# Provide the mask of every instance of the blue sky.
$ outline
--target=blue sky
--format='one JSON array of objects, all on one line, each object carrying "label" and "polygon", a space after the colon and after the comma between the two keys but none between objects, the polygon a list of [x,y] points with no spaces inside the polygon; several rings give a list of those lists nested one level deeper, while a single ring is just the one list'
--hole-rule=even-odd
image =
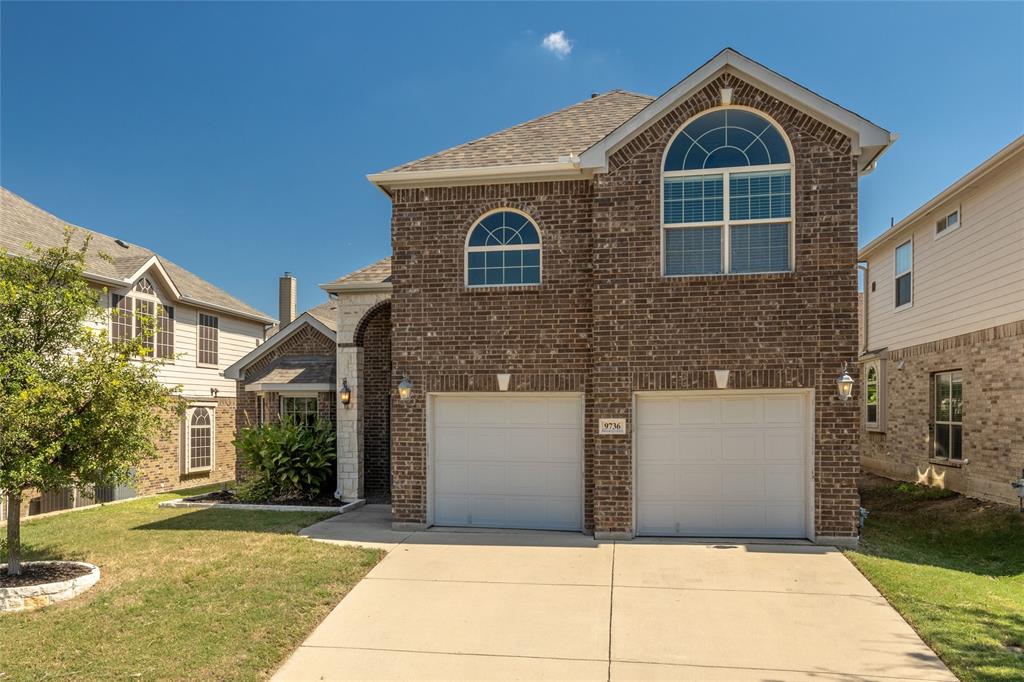
[{"label": "blue sky", "polygon": [[[151,248],[275,316],[276,276],[289,269],[300,279],[300,308],[313,306],[325,298],[316,285],[389,254],[389,201],[364,175],[489,133],[614,88],[658,95],[728,45],[902,136],[873,173],[860,182],[861,243],[869,240],[1024,131],[1024,3],[621,4],[31,3],[2,2],[0,177],[3,185],[63,218]],[[557,39],[542,47],[545,36],[561,30],[572,51]]]}]

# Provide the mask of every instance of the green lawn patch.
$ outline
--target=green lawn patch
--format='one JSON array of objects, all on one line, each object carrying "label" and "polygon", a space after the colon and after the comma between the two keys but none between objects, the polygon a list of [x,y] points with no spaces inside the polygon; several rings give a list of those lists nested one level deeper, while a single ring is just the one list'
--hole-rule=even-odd
[{"label": "green lawn patch", "polygon": [[1024,516],[1012,507],[968,499],[952,493],[870,476],[864,482],[861,492],[863,505],[871,512],[863,531],[859,550],[846,553],[853,562],[964,682],[1018,682],[1024,678]]},{"label": "green lawn patch", "polygon": [[296,531],[332,514],[291,512],[259,512],[212,509],[158,509],[157,502],[179,497],[181,492],[69,513],[26,523],[22,528],[26,559],[76,559],[99,565],[103,574],[99,584],[75,600],[31,613],[0,615],[0,680],[85,679],[248,680],[266,678],[383,555],[377,550],[335,546],[295,536]]}]

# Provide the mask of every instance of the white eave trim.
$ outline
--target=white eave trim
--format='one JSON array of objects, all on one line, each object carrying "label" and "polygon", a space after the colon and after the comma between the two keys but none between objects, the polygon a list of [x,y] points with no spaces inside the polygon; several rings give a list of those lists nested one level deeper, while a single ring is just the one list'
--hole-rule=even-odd
[{"label": "white eave trim", "polygon": [[418,171],[392,171],[366,175],[369,181],[381,188],[399,188],[461,185],[474,184],[490,184],[505,181],[521,181],[525,179],[534,180],[577,179],[588,176],[581,169],[578,162],[569,161],[563,162],[555,162],[481,167],[477,168],[449,169]]},{"label": "white eave trim", "polygon": [[137,279],[146,274],[152,269],[156,270],[163,282],[164,286],[172,297],[177,300],[184,300],[182,294],[177,288],[172,279],[163,266],[157,255],[152,255],[145,263],[125,280],[129,286],[134,283]]},{"label": "white eave trim", "polygon": [[318,285],[320,288],[329,293],[390,293],[393,289],[392,283],[388,282],[348,282],[346,283],[326,283]]},{"label": "white eave trim", "polygon": [[285,393],[304,392],[302,393],[325,392],[333,392],[336,384],[328,383],[254,383],[246,385],[245,390],[249,392],[262,392]]},{"label": "white eave trim", "polygon": [[859,260],[864,260],[880,246],[900,233],[905,229],[942,205],[950,201],[955,195],[981,180],[1015,155],[1024,151],[1024,135],[1021,135],[917,209],[861,248],[858,256]]},{"label": "white eave trim", "polygon": [[304,312],[275,334],[271,338],[248,353],[224,370],[224,378],[238,380],[242,369],[246,367],[265,353],[288,338],[303,325],[308,324],[332,340],[336,340],[336,333],[307,312]]},{"label": "white eave trim", "polygon": [[848,110],[727,47],[709,61],[674,86],[581,155],[581,168],[604,172],[607,168],[607,158],[622,145],[671,111],[678,103],[725,71],[731,71],[773,96],[830,124],[851,137],[854,154],[860,157],[859,170],[863,173],[869,172],[877,158],[895,139],[895,135]]}]

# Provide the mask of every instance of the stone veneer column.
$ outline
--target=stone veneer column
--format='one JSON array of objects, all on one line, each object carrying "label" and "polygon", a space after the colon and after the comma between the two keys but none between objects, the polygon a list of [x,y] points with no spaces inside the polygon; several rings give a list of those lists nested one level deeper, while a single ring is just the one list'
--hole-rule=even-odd
[{"label": "stone veneer column", "polygon": [[363,349],[354,345],[344,346],[339,345],[337,356],[336,380],[339,390],[343,380],[347,380],[352,395],[349,405],[343,405],[337,395],[337,462],[338,490],[344,503],[363,499],[364,493],[363,460],[363,435],[361,382],[363,357]]}]

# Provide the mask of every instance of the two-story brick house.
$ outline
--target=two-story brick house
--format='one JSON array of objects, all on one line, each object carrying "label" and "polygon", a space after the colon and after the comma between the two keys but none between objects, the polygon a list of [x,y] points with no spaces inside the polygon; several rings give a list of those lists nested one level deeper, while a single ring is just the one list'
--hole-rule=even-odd
[{"label": "two-story brick house", "polygon": [[862,377],[863,386],[862,451],[864,469],[885,476],[949,488],[971,496],[1015,504],[1020,498],[1011,483],[1021,478],[1024,467],[1024,137],[1019,137],[865,246],[859,254],[865,266]]},{"label": "two-story brick house", "polygon": [[[215,482],[232,481],[236,478],[236,456],[233,444],[236,428],[236,382],[223,374],[226,368],[263,342],[265,331],[275,320],[173,262],[145,248],[86,228],[76,227],[71,247],[80,247],[86,235],[91,237],[84,274],[89,283],[101,290],[100,303],[107,313],[93,324],[106,328],[112,339],[130,337],[142,331],[136,322],[139,315],[155,316],[159,326],[151,343],[153,356],[163,361],[157,375],[163,384],[176,388],[188,404],[185,418],[173,434],[157,443],[159,456],[140,465],[134,485],[95,491],[48,491],[25,496],[25,514],[41,513],[98,501],[105,501]],[[0,248],[16,255],[29,256],[28,243],[43,249],[63,245],[67,223],[6,189],[0,188]]]},{"label": "two-story brick house", "polygon": [[392,198],[392,260],[387,282],[351,283],[332,289],[339,301],[339,372],[355,387],[349,414],[356,426],[342,433],[345,410],[339,407],[339,488],[347,498],[361,496],[360,376],[363,350],[356,334],[360,312],[389,299],[392,338],[391,489],[393,522],[401,526],[449,525],[581,530],[603,537],[642,535],[795,537],[850,544],[858,536],[858,401],[839,399],[836,379],[857,357],[857,204],[859,175],[869,172],[894,135],[732,50],[726,49],[658,98],[613,91],[470,143],[368,177]]}]

